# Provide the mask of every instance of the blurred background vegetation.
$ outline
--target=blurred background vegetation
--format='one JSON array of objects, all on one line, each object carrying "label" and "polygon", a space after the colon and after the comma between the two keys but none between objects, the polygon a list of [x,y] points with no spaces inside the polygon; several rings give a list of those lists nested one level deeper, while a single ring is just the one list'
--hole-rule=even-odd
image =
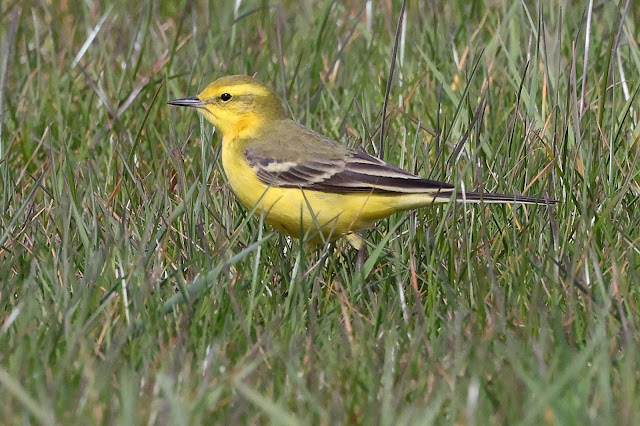
[{"label": "blurred background vegetation", "polygon": [[[640,7],[636,2],[457,0],[407,1],[404,15],[401,1],[79,1],[8,1],[0,3],[0,398],[4,423],[120,423],[177,424],[218,423],[333,424],[639,423],[640,263],[639,167]],[[353,251],[341,244],[311,249],[274,233],[236,203],[219,164],[219,136],[194,113],[166,106],[168,99],[195,95],[211,81],[226,74],[252,74],[275,89],[293,118],[328,136],[366,150],[421,175],[472,189],[550,197],[561,201],[556,207],[447,205],[391,217],[364,233],[372,254],[363,271],[356,270]]]}]

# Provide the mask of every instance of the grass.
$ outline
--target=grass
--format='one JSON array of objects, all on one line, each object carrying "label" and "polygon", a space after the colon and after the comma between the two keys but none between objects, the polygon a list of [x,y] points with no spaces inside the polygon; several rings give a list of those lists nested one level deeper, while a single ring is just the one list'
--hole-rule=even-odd
[{"label": "grass", "polygon": [[[640,215],[634,206],[640,194],[639,141],[640,9],[637,4],[491,1],[408,2],[405,23],[399,26],[400,2],[235,2],[141,2],[32,2],[32,8],[11,0],[0,5],[0,392],[4,423],[276,423],[613,424],[640,423],[640,314]],[[385,159],[429,178],[446,180],[469,189],[547,196],[561,201],[556,207],[447,205],[391,217],[364,233],[372,253],[362,273],[355,268],[355,252],[340,244],[311,250],[272,232],[234,201],[219,162],[219,138],[195,113],[166,106],[166,100],[193,95],[219,75],[249,73],[274,87],[294,118],[327,135],[377,154],[383,146]],[[393,80],[389,78],[396,39],[397,53]],[[389,80],[385,126],[381,113]]]}]

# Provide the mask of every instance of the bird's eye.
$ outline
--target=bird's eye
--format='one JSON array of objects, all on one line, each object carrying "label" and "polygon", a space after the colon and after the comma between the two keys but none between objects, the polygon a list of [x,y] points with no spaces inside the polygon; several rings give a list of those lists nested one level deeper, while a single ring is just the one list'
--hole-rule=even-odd
[{"label": "bird's eye", "polygon": [[220,97],[221,100],[225,102],[229,101],[232,97],[232,95],[228,93],[223,93]]}]

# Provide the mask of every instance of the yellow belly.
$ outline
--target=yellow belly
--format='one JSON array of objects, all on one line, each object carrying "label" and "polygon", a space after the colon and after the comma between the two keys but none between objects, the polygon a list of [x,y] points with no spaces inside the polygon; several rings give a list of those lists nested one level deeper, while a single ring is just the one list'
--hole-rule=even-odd
[{"label": "yellow belly", "polygon": [[297,238],[304,238],[311,241],[332,240],[350,232],[369,226],[373,222],[397,212],[427,205],[433,202],[433,197],[424,194],[378,195],[367,193],[352,193],[344,194],[304,190],[297,188],[270,187],[261,182],[256,176],[254,171],[244,159],[243,155],[223,145],[222,160],[224,169],[231,187],[237,198],[249,209],[256,207],[255,214],[264,216],[266,222],[278,230]]}]

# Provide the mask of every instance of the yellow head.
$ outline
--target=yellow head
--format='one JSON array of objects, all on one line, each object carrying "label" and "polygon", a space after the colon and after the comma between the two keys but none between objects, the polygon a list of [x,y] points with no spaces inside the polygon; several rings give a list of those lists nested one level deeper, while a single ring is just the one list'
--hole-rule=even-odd
[{"label": "yellow head", "polygon": [[278,98],[268,87],[251,77],[238,75],[223,77],[215,81],[208,86],[196,97],[185,98],[169,101],[168,104],[195,108],[217,128],[224,136],[237,137],[249,137],[259,133],[264,125],[276,120],[285,119],[285,114]]}]

